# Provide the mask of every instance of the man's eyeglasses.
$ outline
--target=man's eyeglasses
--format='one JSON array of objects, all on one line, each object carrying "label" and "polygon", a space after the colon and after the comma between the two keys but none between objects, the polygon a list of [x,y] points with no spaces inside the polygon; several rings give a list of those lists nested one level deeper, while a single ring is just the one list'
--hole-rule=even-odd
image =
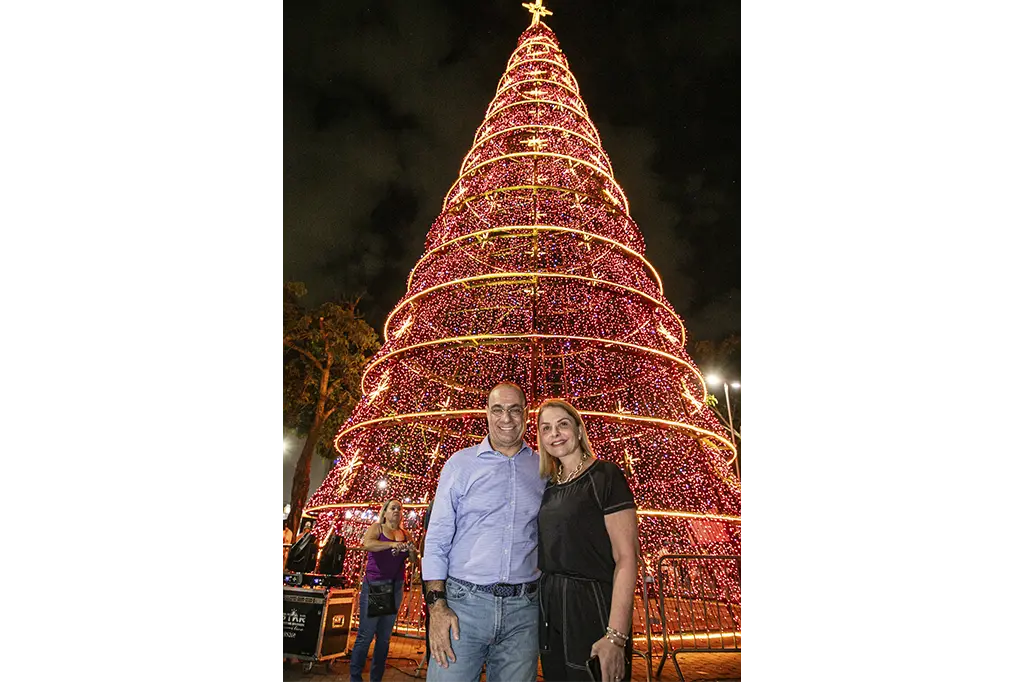
[{"label": "man's eyeglasses", "polygon": [[515,406],[505,409],[500,406],[495,406],[490,409],[490,414],[495,417],[500,417],[506,414],[513,419],[521,419],[524,414],[524,409],[519,406]]}]

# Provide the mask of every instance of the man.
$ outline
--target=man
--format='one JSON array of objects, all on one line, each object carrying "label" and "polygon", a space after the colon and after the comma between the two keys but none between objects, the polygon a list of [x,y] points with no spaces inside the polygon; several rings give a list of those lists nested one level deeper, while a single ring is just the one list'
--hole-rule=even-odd
[{"label": "man", "polygon": [[283,552],[283,564],[286,568],[287,563],[287,559],[290,547],[294,538],[293,531],[288,526],[285,520],[283,528],[283,543],[284,547]]},{"label": "man", "polygon": [[427,676],[429,682],[464,682],[478,679],[485,663],[488,682],[535,682],[538,656],[538,541],[537,518],[545,483],[539,474],[539,456],[521,440],[525,431],[526,401],[522,388],[510,383],[500,383],[489,392],[487,413],[488,435],[479,445],[456,452],[445,464],[440,475],[424,547],[422,576],[426,584],[430,618],[429,645],[431,653]]}]

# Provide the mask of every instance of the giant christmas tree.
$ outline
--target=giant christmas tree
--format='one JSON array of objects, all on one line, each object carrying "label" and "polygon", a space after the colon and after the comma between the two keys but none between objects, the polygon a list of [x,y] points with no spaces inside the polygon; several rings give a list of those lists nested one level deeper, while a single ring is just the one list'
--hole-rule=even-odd
[{"label": "giant christmas tree", "polygon": [[[388,497],[423,503],[433,495],[440,470],[450,454],[479,442],[487,433],[485,406],[490,387],[503,380],[522,385],[532,407],[549,397],[566,397],[583,413],[597,456],[613,461],[625,471],[638,504],[642,548],[649,559],[665,553],[739,554],[740,485],[730,468],[736,450],[706,402],[707,388],[685,350],[686,328],[664,296],[659,274],[644,256],[644,242],[566,60],[551,29],[538,18],[548,12],[537,2],[530,6],[534,23],[521,35],[470,148],[426,240],[425,253],[409,274],[407,291],[384,325],[385,343],[364,371],[362,398],[334,441],[339,461],[308,503],[307,511],[318,516],[318,536],[332,526],[355,542],[367,525],[362,521]],[[535,445],[535,428],[531,420],[525,439]]]}]

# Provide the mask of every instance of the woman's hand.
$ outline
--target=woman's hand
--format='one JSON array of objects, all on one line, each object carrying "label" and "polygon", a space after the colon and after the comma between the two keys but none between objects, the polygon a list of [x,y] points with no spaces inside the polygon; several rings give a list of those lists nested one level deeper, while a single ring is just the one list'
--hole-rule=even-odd
[{"label": "woman's hand", "polygon": [[592,645],[591,656],[598,656],[600,663],[602,678],[601,682],[620,682],[625,677],[625,648],[617,645],[606,637],[603,637]]}]

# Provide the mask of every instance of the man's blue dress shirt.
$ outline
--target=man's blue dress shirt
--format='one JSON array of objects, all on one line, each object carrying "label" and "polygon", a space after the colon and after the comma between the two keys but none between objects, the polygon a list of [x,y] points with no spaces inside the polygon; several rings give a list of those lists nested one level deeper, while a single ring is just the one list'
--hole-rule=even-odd
[{"label": "man's blue dress shirt", "polygon": [[424,546],[422,580],[442,580],[453,577],[481,585],[530,582],[539,578],[537,517],[546,482],[539,474],[539,455],[524,443],[516,455],[511,458],[492,449],[488,437],[478,445],[457,452],[445,463],[440,475]]}]

